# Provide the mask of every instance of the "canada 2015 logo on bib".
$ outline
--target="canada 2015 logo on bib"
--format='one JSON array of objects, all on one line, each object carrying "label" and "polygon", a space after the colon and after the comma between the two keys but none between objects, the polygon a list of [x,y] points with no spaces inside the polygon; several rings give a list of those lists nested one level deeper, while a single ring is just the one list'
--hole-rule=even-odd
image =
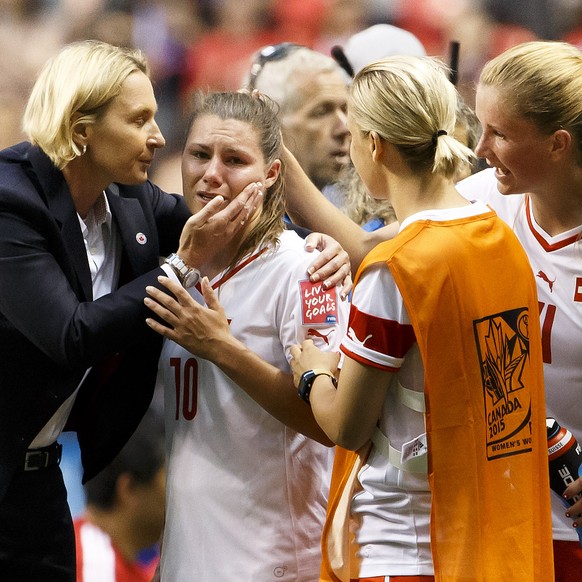
[{"label": "canada 2015 logo on bib", "polygon": [[313,283],[308,280],[299,281],[300,288],[302,311],[302,319],[303,325],[325,325],[336,324],[338,320],[338,308],[337,289],[335,288],[325,290],[322,283]]},{"label": "canada 2015 logo on bib", "polygon": [[529,313],[526,307],[507,311],[475,321],[473,325],[480,362],[483,387],[485,415],[487,456],[489,460],[531,451],[532,444],[531,427],[531,387],[524,383],[527,376],[524,372],[529,365],[529,334],[528,329]]}]

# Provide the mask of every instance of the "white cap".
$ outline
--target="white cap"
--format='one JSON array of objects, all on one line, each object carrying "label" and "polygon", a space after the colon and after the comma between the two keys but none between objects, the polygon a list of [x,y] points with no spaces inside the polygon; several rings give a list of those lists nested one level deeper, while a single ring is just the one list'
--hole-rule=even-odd
[{"label": "white cap", "polygon": [[353,35],[342,48],[355,73],[371,62],[386,57],[399,55],[410,56],[426,56],[426,52],[422,44],[415,35],[405,30],[389,24],[377,24]]}]

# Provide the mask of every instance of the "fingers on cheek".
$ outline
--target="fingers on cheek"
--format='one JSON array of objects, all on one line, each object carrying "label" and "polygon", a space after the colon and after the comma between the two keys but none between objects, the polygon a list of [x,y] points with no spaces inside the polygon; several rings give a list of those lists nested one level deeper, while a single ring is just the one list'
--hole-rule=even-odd
[{"label": "fingers on cheek", "polygon": [[236,223],[240,221],[242,216],[243,216],[241,212],[238,212],[238,213],[231,215],[228,219],[224,218],[223,225],[225,226],[229,223]]}]

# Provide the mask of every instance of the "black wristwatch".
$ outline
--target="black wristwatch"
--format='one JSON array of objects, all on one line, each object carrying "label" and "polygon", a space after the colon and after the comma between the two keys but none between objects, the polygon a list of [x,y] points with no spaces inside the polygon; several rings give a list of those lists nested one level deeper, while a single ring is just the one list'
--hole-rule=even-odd
[{"label": "black wristwatch", "polygon": [[201,275],[198,269],[188,266],[179,255],[172,253],[165,259],[165,263],[169,265],[173,270],[184,288],[190,288],[197,284],[201,276]]},{"label": "black wristwatch", "polygon": [[333,373],[328,370],[322,369],[313,369],[305,372],[301,375],[298,387],[298,394],[306,403],[310,404],[310,394],[315,378],[321,375],[326,375],[330,377],[334,386],[337,387],[337,381]]}]

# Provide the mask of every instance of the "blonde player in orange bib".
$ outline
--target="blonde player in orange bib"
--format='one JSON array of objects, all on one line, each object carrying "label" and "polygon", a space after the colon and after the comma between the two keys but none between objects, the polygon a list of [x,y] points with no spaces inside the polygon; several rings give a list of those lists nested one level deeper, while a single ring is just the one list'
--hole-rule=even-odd
[{"label": "blonde player in orange bib", "polygon": [[355,452],[337,454],[322,545],[323,561],[321,580],[392,582],[504,582],[510,580],[547,582],[553,580],[552,547],[541,344],[535,283],[526,255],[511,229],[482,202],[470,203],[457,192],[452,181],[457,168],[473,154],[453,138],[457,95],[442,66],[430,58],[395,57],[367,65],[356,77],[350,91],[347,122],[352,135],[351,156],[357,171],[374,197],[391,201],[401,228],[394,239],[380,244],[364,259],[356,278],[347,334],[340,348],[346,356],[337,382],[338,354],[320,352],[309,339],[292,348],[292,368],[300,396],[311,404],[315,418],[332,441]]}]

